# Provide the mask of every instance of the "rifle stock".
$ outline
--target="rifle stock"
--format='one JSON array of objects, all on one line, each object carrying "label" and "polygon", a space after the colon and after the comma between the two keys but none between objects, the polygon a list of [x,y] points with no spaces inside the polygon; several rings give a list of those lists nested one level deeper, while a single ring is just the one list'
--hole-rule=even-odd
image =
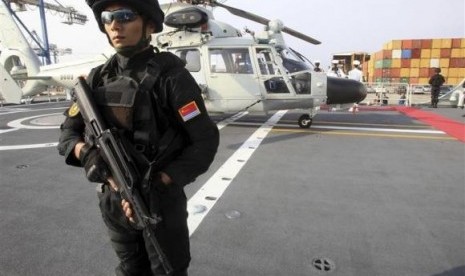
[{"label": "rifle stock", "polygon": [[91,133],[95,140],[96,145],[100,149],[100,153],[109,166],[113,178],[122,197],[131,204],[135,228],[144,231],[146,236],[154,247],[159,261],[168,276],[173,271],[155,236],[154,228],[161,218],[151,216],[137,187],[141,179],[141,175],[135,162],[124,145],[121,135],[115,130],[107,127],[99,112],[93,98],[91,89],[83,77],[79,77],[75,87],[75,94],[80,111],[84,119],[87,128]]}]

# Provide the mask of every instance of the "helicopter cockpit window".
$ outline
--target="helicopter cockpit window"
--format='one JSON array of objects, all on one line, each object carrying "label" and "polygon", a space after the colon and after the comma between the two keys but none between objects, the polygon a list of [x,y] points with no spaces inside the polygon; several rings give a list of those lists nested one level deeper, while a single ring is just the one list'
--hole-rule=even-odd
[{"label": "helicopter cockpit window", "polygon": [[283,60],[283,66],[287,69],[288,73],[292,73],[300,71],[309,70],[311,70],[310,66],[295,53],[289,49],[285,48],[281,48],[277,47],[278,52],[282,58]]},{"label": "helicopter cockpit window", "polygon": [[186,62],[186,69],[191,72],[199,72],[201,69],[200,53],[199,50],[195,49],[182,49],[184,50],[179,50],[175,52],[176,55]]},{"label": "helicopter cockpit window", "polygon": [[253,74],[253,68],[251,63],[250,56],[249,52],[247,48],[211,48],[209,53],[210,67],[211,72],[216,73],[246,74]]}]

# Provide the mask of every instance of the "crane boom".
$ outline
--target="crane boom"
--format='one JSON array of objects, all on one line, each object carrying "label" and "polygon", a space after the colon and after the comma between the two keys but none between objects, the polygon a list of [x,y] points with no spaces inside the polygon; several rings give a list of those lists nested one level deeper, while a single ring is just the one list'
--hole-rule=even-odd
[{"label": "crane boom", "polygon": [[[67,15],[67,20],[63,22],[63,23],[71,25],[72,24],[78,24],[82,25],[86,23],[87,20],[88,22],[87,16],[83,14],[78,12],[77,10],[72,7],[66,7],[61,5],[57,5],[44,2],[43,4],[45,9],[51,10],[62,13]],[[7,0],[7,2],[12,3],[14,3],[20,6],[27,4],[28,5],[40,6],[40,1],[36,0]]]}]

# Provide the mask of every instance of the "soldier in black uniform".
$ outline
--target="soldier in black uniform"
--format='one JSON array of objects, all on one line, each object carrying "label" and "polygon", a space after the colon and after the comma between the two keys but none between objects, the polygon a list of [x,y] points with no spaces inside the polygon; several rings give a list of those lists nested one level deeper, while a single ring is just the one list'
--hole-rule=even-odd
[{"label": "soldier in black uniform", "polygon": [[[183,188],[208,169],[216,153],[219,142],[218,129],[208,116],[198,85],[186,69],[183,62],[173,54],[159,52],[150,45],[151,34],[162,31],[164,16],[157,0],[86,0],[94,13],[101,31],[105,33],[110,43],[117,52],[104,65],[93,69],[86,80],[93,90],[94,98],[107,124],[121,132],[128,141],[135,155],[140,162],[141,167],[151,162],[145,170],[148,185],[139,188],[151,213],[163,219],[155,228],[156,237],[174,270],[174,275],[186,275],[190,260],[189,235],[187,224],[187,200]],[[65,113],[66,118],[62,125],[58,148],[60,154],[64,156],[67,164],[84,167],[87,179],[92,182],[103,183],[99,192],[100,207],[103,219],[107,227],[112,245],[120,261],[115,275],[165,275],[157,260],[153,260],[154,249],[144,238],[140,230],[135,230],[131,225],[132,213],[131,206],[122,199],[112,178],[107,165],[85,130],[85,123],[75,102]]]},{"label": "soldier in black uniform", "polygon": [[436,68],[434,69],[435,73],[429,80],[429,84],[431,85],[431,107],[433,108],[437,108],[439,94],[440,92],[440,87],[445,83],[445,79],[444,78],[440,73],[441,73],[441,69],[440,68]]}]

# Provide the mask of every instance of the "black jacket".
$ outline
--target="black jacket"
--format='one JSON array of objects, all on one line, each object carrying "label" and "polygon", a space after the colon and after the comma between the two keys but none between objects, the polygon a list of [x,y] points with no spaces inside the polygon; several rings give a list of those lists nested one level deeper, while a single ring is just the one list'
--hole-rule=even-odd
[{"label": "black jacket", "polygon": [[[155,53],[152,47],[128,59],[117,54],[106,63],[103,67],[98,69],[104,72],[109,72],[113,75],[120,75],[129,76],[138,82],[142,79],[146,70],[148,61],[155,61],[156,68],[160,74],[154,86],[154,91],[157,96],[156,102],[162,107],[169,119],[168,123],[174,125],[184,136],[186,143],[181,152],[168,163],[161,170],[169,175],[175,184],[182,186],[194,181],[196,177],[205,172],[211,164],[216,153],[219,142],[219,135],[217,127],[210,118],[204,104],[199,87],[191,75],[184,67],[184,63],[175,55],[168,53]],[[81,114],[73,114],[69,109],[64,113],[66,118],[61,127],[61,133],[58,146],[59,153],[64,156],[67,164],[76,166],[80,166],[80,162],[74,157],[74,146],[80,141],[84,141],[85,127]],[[136,101],[134,107],[135,112],[144,110],[149,103],[142,101]],[[104,84],[99,78],[90,83],[91,87],[96,88]]]}]

